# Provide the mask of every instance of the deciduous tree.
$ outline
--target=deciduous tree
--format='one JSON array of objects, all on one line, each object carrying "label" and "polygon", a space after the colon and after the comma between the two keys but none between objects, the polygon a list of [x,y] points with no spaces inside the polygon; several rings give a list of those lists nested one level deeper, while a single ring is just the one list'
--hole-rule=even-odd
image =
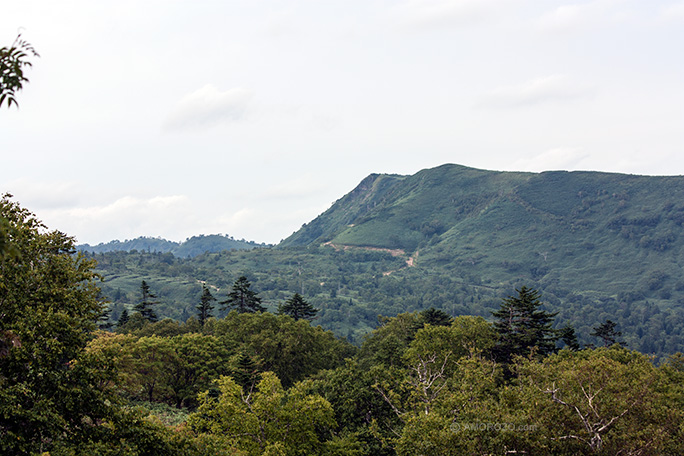
[{"label": "deciduous tree", "polygon": [[13,104],[18,107],[18,103],[16,99],[16,92],[22,89],[24,84],[29,81],[24,74],[25,67],[31,67],[32,63],[28,59],[29,56],[38,57],[40,56],[29,43],[21,38],[21,34],[18,35],[13,43],[10,47],[4,47],[0,48],[0,109],[4,102],[8,108]]}]

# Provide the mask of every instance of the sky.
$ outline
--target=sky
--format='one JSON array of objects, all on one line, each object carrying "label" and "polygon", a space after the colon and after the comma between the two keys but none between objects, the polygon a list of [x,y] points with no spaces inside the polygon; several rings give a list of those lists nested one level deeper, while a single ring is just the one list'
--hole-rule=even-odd
[{"label": "sky", "polygon": [[684,175],[684,0],[290,0],[116,0],[24,0],[4,2],[0,19],[0,47],[11,45],[18,32],[41,54],[26,73],[30,81],[18,95],[19,108],[0,108],[0,188],[49,226],[90,244],[148,236],[180,241],[195,235],[219,233],[257,242],[277,243],[319,215],[371,173],[410,174],[447,163],[505,171],[588,170],[653,175]]}]

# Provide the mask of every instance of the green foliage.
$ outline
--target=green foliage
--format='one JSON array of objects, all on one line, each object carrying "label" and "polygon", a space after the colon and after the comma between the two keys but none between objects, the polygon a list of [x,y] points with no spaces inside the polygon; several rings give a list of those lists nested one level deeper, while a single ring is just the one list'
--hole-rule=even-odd
[{"label": "green foliage", "polygon": [[265,247],[265,244],[257,244],[251,241],[236,240],[229,236],[217,235],[201,235],[192,237],[180,243],[158,238],[146,237],[140,237],[135,239],[122,241],[117,240],[92,246],[88,244],[76,245],[77,250],[86,252],[99,253],[123,251],[133,251],[162,253],[168,253],[181,258],[191,258],[209,252],[218,252],[226,250],[247,250],[259,247]]},{"label": "green foliage", "polygon": [[204,326],[207,320],[212,314],[214,307],[212,304],[216,300],[206,286],[203,286],[203,292],[200,301],[199,305],[197,307],[198,316],[198,320],[201,326]]},{"label": "green foliage", "polygon": [[261,299],[255,291],[251,290],[251,284],[246,276],[240,276],[233,285],[232,289],[226,300],[221,302],[223,309],[234,309],[239,313],[243,313],[262,312],[266,310],[261,304]]},{"label": "green foliage", "polygon": [[446,165],[409,176],[372,175],[349,194],[339,200],[330,209],[275,248],[220,252],[184,259],[167,254],[114,252],[94,255],[105,278],[103,292],[114,305],[132,309],[141,279],[149,279],[159,296],[158,315],[183,321],[195,312],[194,305],[200,298],[197,281],[226,290],[243,274],[257,287],[264,307],[272,312],[295,292],[305,295],[309,303],[320,310],[315,322],[358,344],[377,325],[377,314],[392,316],[433,307],[450,315],[477,315],[489,318],[509,291],[525,284],[543,294],[548,313],[557,312],[555,328],[572,325],[581,346],[594,342],[591,329],[609,318],[618,325],[628,346],[661,356],[684,350],[684,284],[681,257],[684,240],[679,234],[684,224],[684,187],[681,177],[656,177],[584,172],[512,173],[477,170],[455,165]]},{"label": "green foliage", "polygon": [[601,340],[604,347],[607,347],[617,343],[624,346],[624,342],[619,340],[622,336],[621,332],[616,330],[616,323],[610,320],[606,320],[606,321],[595,327],[591,334],[591,336],[597,337]]},{"label": "green foliage", "polygon": [[0,48],[0,109],[4,102],[9,109],[13,103],[18,108],[18,103],[16,99],[16,92],[22,89],[24,84],[29,81],[24,74],[25,67],[32,67],[32,63],[26,59],[30,56],[39,57],[39,55],[31,45],[21,38],[21,34],[19,34],[11,46]]},{"label": "green foliage", "polygon": [[558,336],[552,328],[553,318],[557,315],[540,309],[543,304],[539,299],[541,294],[537,291],[524,286],[517,290],[517,296],[510,296],[502,301],[500,310],[491,313],[495,318],[494,326],[499,336],[496,351],[497,358],[504,363],[510,363],[515,356],[529,356],[532,352],[544,356],[555,351]]},{"label": "green foliage", "polygon": [[239,313],[233,310],[223,319],[214,321],[206,325],[206,329],[221,340],[227,346],[231,346],[250,354],[257,360],[263,370],[274,372],[287,387],[323,369],[329,369],[341,365],[346,357],[352,356],[354,348],[344,341],[335,338],[331,332],[325,331],[320,327],[313,327],[305,320],[296,321],[288,316],[278,316],[268,313]]},{"label": "green foliage", "polygon": [[213,397],[205,392],[200,395],[198,412],[189,417],[188,423],[197,433],[223,436],[235,446],[251,455],[273,454],[294,455],[310,455],[321,454],[323,443],[318,435],[321,431],[335,427],[333,410],[329,402],[317,395],[306,394],[304,385],[298,384],[288,390],[283,388],[277,376],[270,372],[265,372],[253,392],[246,394],[241,387],[231,377],[223,377],[217,382],[220,393],[218,397]]},{"label": "green foliage", "polygon": [[150,322],[154,322],[158,320],[157,315],[152,306],[158,303],[152,299],[158,297],[150,291],[150,287],[144,279],[140,284],[141,297],[140,302],[136,305],[134,309],[146,320]]},{"label": "green foliage", "polygon": [[0,334],[5,346],[0,357],[0,452],[4,454],[25,454],[49,449],[50,443],[67,435],[72,438],[87,434],[92,428],[85,423],[107,416],[109,412],[102,392],[89,386],[99,381],[101,373],[82,363],[83,351],[98,318],[103,310],[103,303],[99,301],[98,277],[93,271],[94,263],[80,255],[73,255],[73,239],[57,231],[46,231],[43,225],[29,212],[10,200],[7,194],[0,201],[0,217],[6,220],[7,243],[14,253],[0,258]]},{"label": "green foliage", "polygon": [[312,305],[305,301],[303,297],[299,293],[295,293],[291,298],[287,300],[285,304],[279,307],[279,313],[281,314],[288,315],[295,319],[295,321],[302,319],[307,320],[312,320],[318,312],[318,309],[314,308]]}]

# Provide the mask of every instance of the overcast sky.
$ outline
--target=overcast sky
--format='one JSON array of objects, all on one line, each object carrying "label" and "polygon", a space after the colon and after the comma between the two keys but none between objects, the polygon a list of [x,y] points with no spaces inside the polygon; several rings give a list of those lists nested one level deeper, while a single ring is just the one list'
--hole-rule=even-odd
[{"label": "overcast sky", "polygon": [[170,0],[23,0],[4,2],[0,16],[0,46],[10,46],[21,26],[22,35],[42,55],[28,72],[30,82],[19,95],[20,108],[0,109],[0,187],[50,226],[74,236],[81,243],[95,243],[144,235],[180,241],[193,235],[218,233],[275,244],[314,218],[371,173],[409,174],[446,163],[496,170],[593,170],[655,175],[684,175],[684,0],[401,0],[238,0],[234,1]]}]

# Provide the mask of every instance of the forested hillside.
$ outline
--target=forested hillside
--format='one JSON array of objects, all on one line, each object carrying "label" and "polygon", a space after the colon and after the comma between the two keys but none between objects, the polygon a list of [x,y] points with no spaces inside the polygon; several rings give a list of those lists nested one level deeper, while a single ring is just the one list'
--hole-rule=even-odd
[{"label": "forested hillside", "polygon": [[[4,197],[0,203],[0,453],[10,455],[72,456],[89,455],[163,456],[289,456],[519,454],[596,455],[681,455],[684,451],[684,364],[681,353],[662,359],[658,366],[646,355],[622,347],[619,332],[609,320],[593,329],[598,348],[579,345],[570,326],[557,331],[556,316],[546,310],[538,291],[524,286],[499,302],[489,321],[479,316],[453,316],[434,308],[384,318],[358,348],[311,323],[317,311],[296,293],[274,314],[263,310],[261,297],[244,275],[228,286],[227,298],[215,303],[228,312],[220,318],[159,319],[155,312],[157,296],[144,280],[141,285],[142,298],[127,317],[105,331],[95,331],[107,312],[90,259],[74,252],[73,238],[47,229],[29,212]],[[214,308],[212,293],[205,285],[196,310]],[[293,312],[296,303],[308,313]]]},{"label": "forested hillside", "polygon": [[179,257],[193,257],[206,252],[217,252],[228,250],[250,249],[265,246],[265,244],[257,244],[251,241],[237,240],[229,236],[219,235],[201,235],[192,237],[183,242],[175,242],[159,238],[145,237],[139,237],[135,239],[122,241],[117,240],[95,245],[83,244],[76,246],[79,251],[98,253],[122,251],[143,251],[151,253],[171,253]]},{"label": "forested hillside", "polygon": [[103,292],[113,302],[112,318],[136,303],[140,281],[146,279],[160,296],[160,315],[183,320],[191,315],[204,282],[220,296],[226,286],[245,274],[262,294],[267,308],[274,309],[293,292],[299,292],[321,310],[317,323],[356,343],[377,324],[377,316],[436,307],[454,315],[478,315],[488,318],[502,297],[523,284],[541,290],[548,309],[558,313],[558,325],[573,324],[582,342],[590,342],[591,328],[608,319],[616,322],[629,346],[645,353],[668,354],[684,350],[684,284],[682,269],[684,206],[684,178],[640,176],[589,172],[512,173],[478,170],[455,165],[446,165],[407,176],[373,174],[329,209],[274,248],[204,254],[188,260],[165,254],[118,252],[94,255],[104,279]]}]

